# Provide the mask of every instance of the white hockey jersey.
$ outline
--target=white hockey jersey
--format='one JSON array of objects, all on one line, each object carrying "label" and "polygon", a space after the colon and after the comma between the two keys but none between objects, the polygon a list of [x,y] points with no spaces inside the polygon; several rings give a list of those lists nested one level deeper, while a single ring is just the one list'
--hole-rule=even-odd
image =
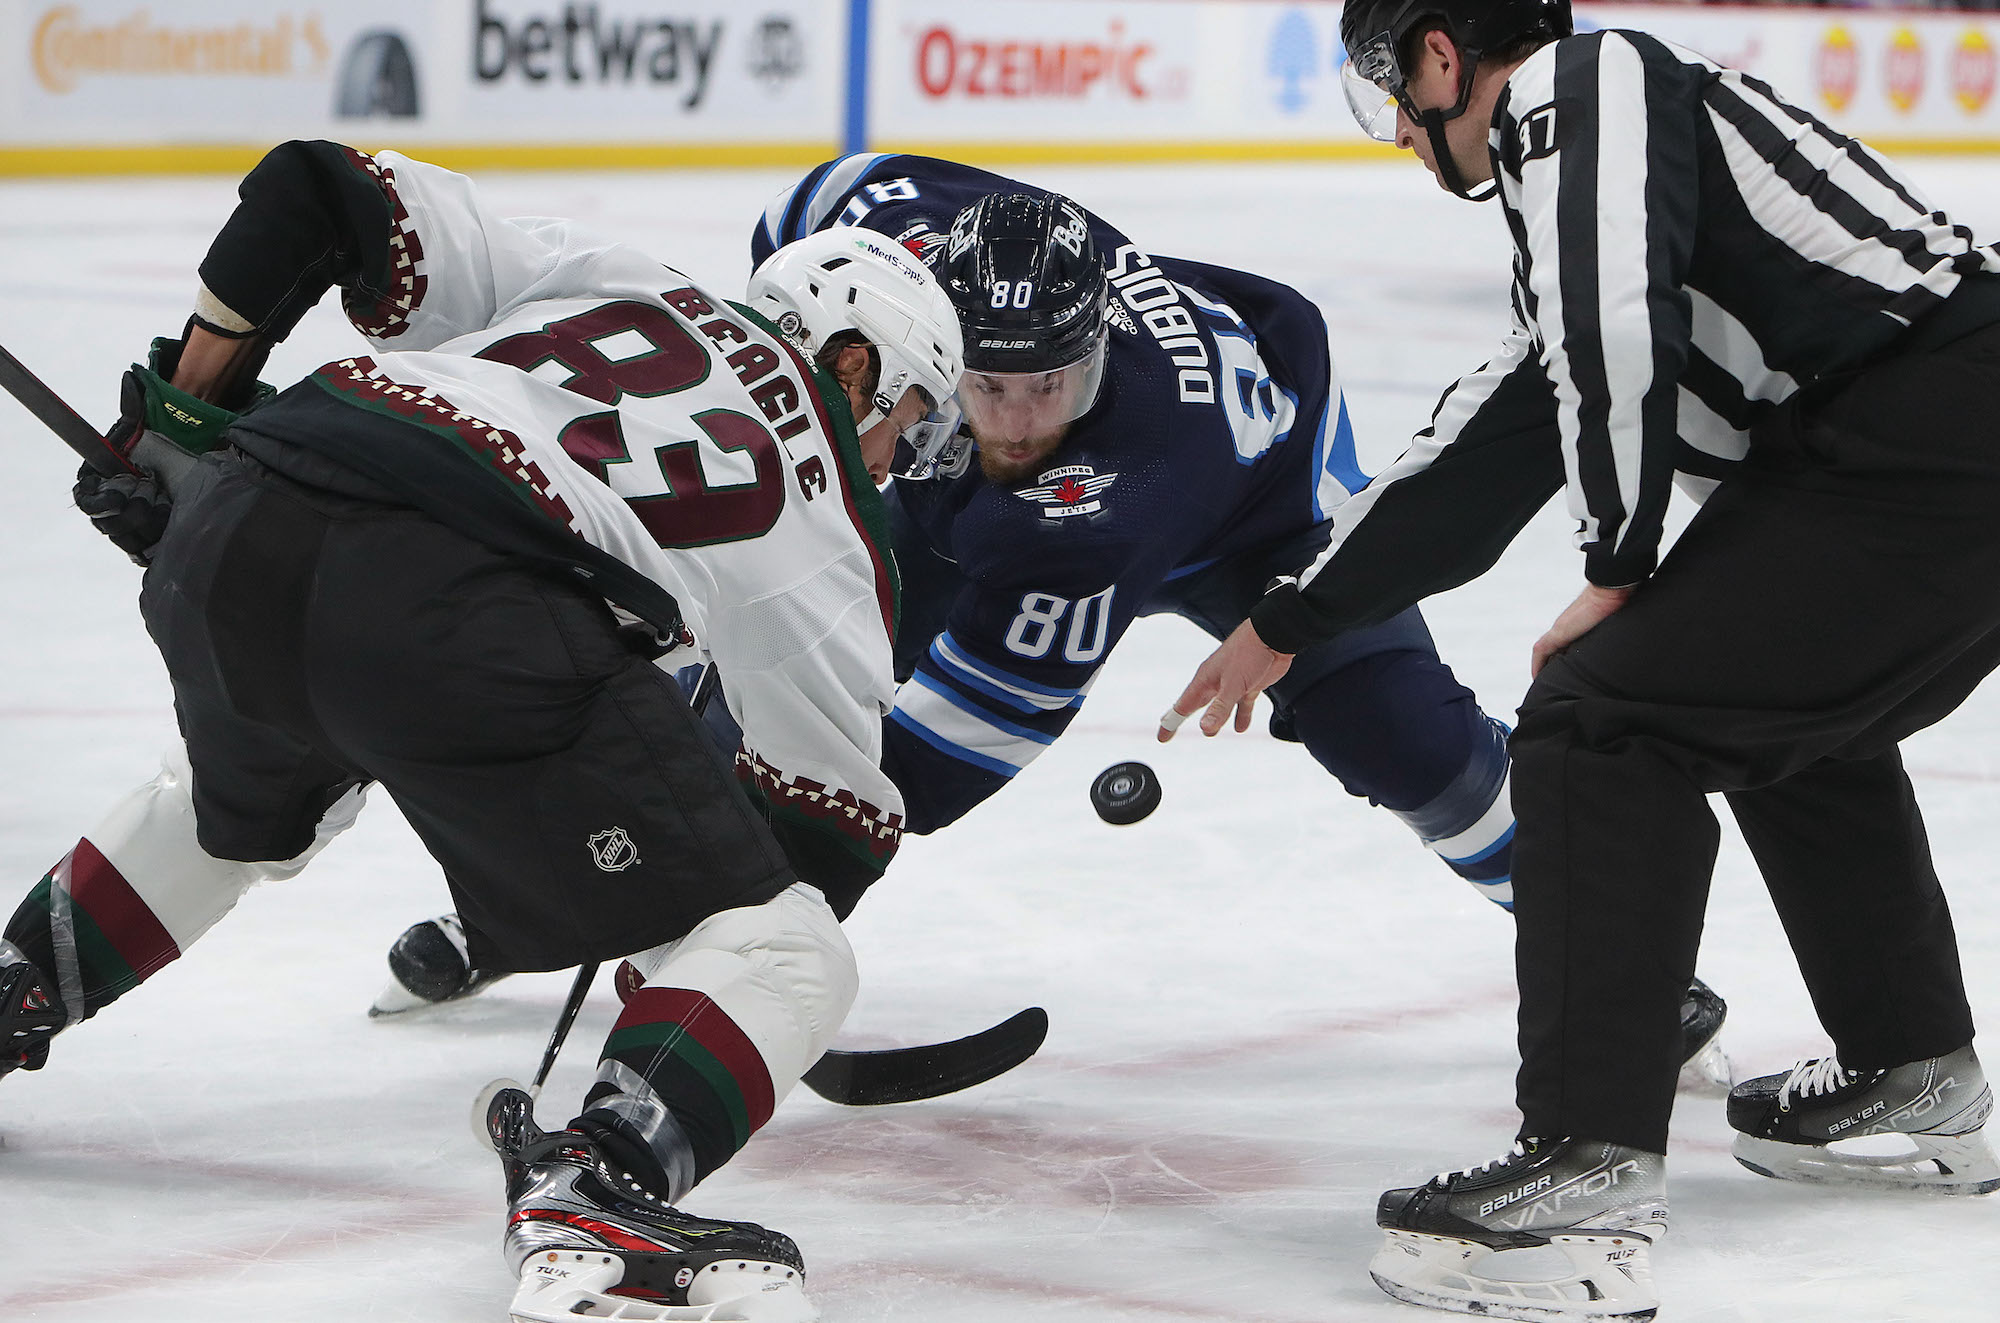
[{"label": "white hockey jersey", "polygon": [[[764,321],[644,254],[559,219],[504,219],[486,208],[466,177],[394,153],[349,154],[352,165],[377,179],[394,215],[387,297],[347,295],[347,313],[377,352],[323,366],[314,382],[361,405],[401,416],[475,456],[543,514],[663,587],[678,602],[688,634],[659,664],[676,670],[703,655],[719,668],[730,711],[743,731],[737,770],[770,806],[774,823],[836,837],[846,854],[881,870],[902,834],[903,800],[879,767],[883,715],[895,698],[890,655],[897,589],[876,491],[861,466],[845,401],[825,399],[809,364]],[[231,313],[206,295],[202,316],[227,319]]]}]

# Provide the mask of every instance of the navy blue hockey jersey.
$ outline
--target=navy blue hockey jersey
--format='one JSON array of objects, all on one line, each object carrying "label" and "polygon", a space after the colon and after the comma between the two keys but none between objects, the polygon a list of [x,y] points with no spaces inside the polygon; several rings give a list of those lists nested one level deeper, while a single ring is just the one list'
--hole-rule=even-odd
[{"label": "navy blue hockey jersey", "polygon": [[[999,788],[1056,738],[1075,716],[1100,664],[1161,586],[1235,555],[1299,537],[1367,481],[1358,470],[1350,424],[1332,373],[1324,317],[1308,299],[1286,286],[1243,272],[1145,253],[1100,218],[1088,216],[1110,280],[1108,362],[1100,395],[1035,477],[1011,487],[990,483],[974,464],[956,475],[895,484],[891,498],[963,577],[942,629],[900,690],[886,727],[885,765],[904,793],[909,830],[927,831],[951,821]],[[854,223],[894,237],[927,258],[941,245],[958,210],[993,191],[1046,192],[969,166],[918,156],[868,154],[823,163],[772,203],[752,239],[753,261],[820,228]],[[906,621],[939,615],[906,601]]]}]

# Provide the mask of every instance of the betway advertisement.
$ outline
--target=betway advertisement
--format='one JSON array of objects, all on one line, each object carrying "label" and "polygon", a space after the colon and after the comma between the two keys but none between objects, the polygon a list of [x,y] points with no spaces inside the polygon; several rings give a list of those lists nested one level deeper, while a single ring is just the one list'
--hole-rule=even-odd
[{"label": "betway advertisement", "polygon": [[457,110],[465,128],[483,138],[511,134],[582,137],[598,140],[679,136],[708,139],[830,139],[845,77],[845,16],[836,6],[760,3],[754,0],[471,0]]}]

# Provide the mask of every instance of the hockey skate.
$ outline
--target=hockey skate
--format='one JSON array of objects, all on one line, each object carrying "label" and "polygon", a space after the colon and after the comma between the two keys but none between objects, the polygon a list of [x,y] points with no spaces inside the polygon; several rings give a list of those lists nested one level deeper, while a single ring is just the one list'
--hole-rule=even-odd
[{"label": "hockey skate", "polygon": [[792,1239],[754,1224],[704,1220],[682,1213],[609,1160],[591,1138],[573,1130],[545,1133],[536,1124],[527,1092],[506,1086],[485,1099],[484,1128],[505,1169],[510,1212],[503,1250],[520,1283],[509,1309],[515,1323],[570,1323],[579,1318],[615,1320],[619,1323],[811,1323],[818,1314],[803,1292],[803,1261]]},{"label": "hockey skate", "polygon": [[392,979],[368,1010],[371,1018],[390,1016],[469,997],[503,976],[472,969],[462,924],[456,914],[447,914],[412,925],[397,939],[387,956]]},{"label": "hockey skate", "polygon": [[1400,1300],[1441,1310],[1547,1323],[1653,1319],[1659,1306],[1649,1260],[1650,1243],[1664,1233],[1668,1216],[1662,1155],[1597,1141],[1528,1139],[1517,1142],[1509,1154],[1478,1167],[1439,1175],[1424,1186],[1386,1191],[1378,1202],[1377,1219],[1386,1240],[1370,1264],[1371,1276],[1384,1291]]},{"label": "hockey skate", "polygon": [[66,1024],[66,1017],[38,967],[10,942],[0,938],[0,1077],[16,1069],[38,1070],[46,1063],[52,1036]]},{"label": "hockey skate", "polygon": [[1738,1132],[1732,1152],[1741,1165],[1768,1177],[1812,1182],[1926,1190],[1950,1194],[1984,1194],[2000,1189],[2000,1168],[1982,1130],[1993,1109],[1993,1096],[1970,1044],[1950,1054],[1883,1070],[1847,1071],[1833,1056],[1800,1062],[1792,1071],[1753,1079],[1732,1089],[1727,1106],[1728,1120]]},{"label": "hockey skate", "polygon": [[1726,1002],[1698,978],[1694,978],[1685,994],[1681,1009],[1681,1024],[1683,1036],[1683,1063],[1677,1087],[1681,1091],[1712,1096],[1724,1096],[1733,1083],[1733,1068],[1721,1045],[1719,1036],[1727,1014]]}]

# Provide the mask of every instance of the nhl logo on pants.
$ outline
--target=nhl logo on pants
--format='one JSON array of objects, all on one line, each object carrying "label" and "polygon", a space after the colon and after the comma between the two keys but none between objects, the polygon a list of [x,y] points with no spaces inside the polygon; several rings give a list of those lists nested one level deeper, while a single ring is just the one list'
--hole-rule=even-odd
[{"label": "nhl logo on pants", "polygon": [[587,843],[594,862],[600,870],[608,872],[621,871],[639,862],[636,845],[622,827],[614,827],[589,837]]}]

